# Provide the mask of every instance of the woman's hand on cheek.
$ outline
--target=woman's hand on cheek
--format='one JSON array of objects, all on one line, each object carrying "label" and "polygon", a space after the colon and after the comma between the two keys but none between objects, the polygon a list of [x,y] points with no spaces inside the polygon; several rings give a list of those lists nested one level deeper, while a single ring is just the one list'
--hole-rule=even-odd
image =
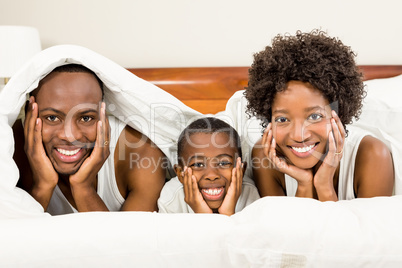
[{"label": "woman's hand on cheek", "polygon": [[335,173],[338,167],[343,154],[344,140],[345,140],[346,132],[339,118],[336,113],[332,111],[333,118],[330,119],[331,125],[331,130],[328,134],[328,144],[329,150],[320,167],[314,177],[314,185],[316,189],[319,200],[338,200],[334,187],[333,182]]},{"label": "woman's hand on cheek", "polygon": [[208,205],[203,198],[203,197],[198,187],[197,179],[196,178],[194,174],[193,176],[192,170],[191,168],[185,167],[183,172],[182,173],[183,178],[182,178],[185,197],[185,201],[191,208],[195,213],[212,213],[212,211],[209,207]]},{"label": "woman's hand on cheek", "polygon": [[229,216],[234,214],[235,212],[235,208],[238,200],[241,194],[242,189],[243,173],[243,164],[241,163],[241,159],[242,158],[238,157],[236,165],[236,167],[232,169],[232,179],[229,188],[223,201],[221,206],[220,206],[218,210],[219,214],[223,214]]},{"label": "woman's hand on cheek", "polygon": [[312,185],[313,177],[312,171],[310,170],[301,169],[293,165],[288,163],[285,157],[279,157],[276,149],[277,145],[271,129],[272,124],[270,123],[264,133],[262,142],[263,146],[264,154],[269,160],[273,167],[279,171],[292,177],[298,181],[298,185],[302,187],[306,186],[309,187]]}]

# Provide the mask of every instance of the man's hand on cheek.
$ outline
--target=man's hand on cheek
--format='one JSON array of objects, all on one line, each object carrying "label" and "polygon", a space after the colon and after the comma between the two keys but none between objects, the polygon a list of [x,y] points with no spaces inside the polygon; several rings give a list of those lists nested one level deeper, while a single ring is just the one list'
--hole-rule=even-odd
[{"label": "man's hand on cheek", "polygon": [[42,135],[42,120],[38,116],[38,105],[35,101],[34,97],[30,97],[30,102],[26,116],[25,121],[24,131],[25,139],[25,151],[27,156],[30,163],[31,168],[33,172],[34,180],[34,185],[44,187],[42,186],[53,187],[53,188],[57,185],[58,179],[58,175],[53,166],[45,151],[43,144]]},{"label": "man's hand on cheek", "polygon": [[100,119],[97,123],[97,131],[95,143],[94,148],[92,152],[89,157],[85,160],[79,169],[76,173],[70,176],[70,183],[72,187],[93,187],[98,173],[101,168],[108,157],[110,153],[109,149],[110,135],[110,126],[106,114],[105,109],[105,105],[106,104],[102,103],[100,111]]},{"label": "man's hand on cheek", "polygon": [[58,175],[46,153],[43,145],[42,136],[42,120],[38,116],[38,105],[35,101],[35,97],[30,97],[24,124],[24,130],[25,142],[24,147],[33,175],[33,185],[31,191],[32,195],[44,208],[46,210],[54,189],[58,182]]}]

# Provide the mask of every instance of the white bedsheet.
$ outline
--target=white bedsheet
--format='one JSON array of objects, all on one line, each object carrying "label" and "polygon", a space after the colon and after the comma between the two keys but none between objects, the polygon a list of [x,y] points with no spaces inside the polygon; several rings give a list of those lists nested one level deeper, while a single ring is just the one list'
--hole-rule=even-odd
[{"label": "white bedsheet", "polygon": [[203,267],[216,268],[229,267],[329,267],[376,267],[399,268],[402,264],[402,196],[396,196],[333,202],[322,202],[311,199],[284,197],[267,197],[260,199],[240,212],[230,217],[213,214],[164,214],[140,212],[93,212],[41,218],[11,219],[1,221],[0,236],[0,267],[184,267]]}]

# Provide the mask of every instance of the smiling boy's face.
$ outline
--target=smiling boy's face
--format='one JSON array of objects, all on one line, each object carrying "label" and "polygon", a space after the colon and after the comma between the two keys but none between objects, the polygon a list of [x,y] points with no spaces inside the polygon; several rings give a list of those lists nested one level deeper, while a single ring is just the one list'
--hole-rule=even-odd
[{"label": "smiling boy's face", "polygon": [[195,133],[187,137],[186,143],[183,147],[181,158],[181,162],[183,166],[176,166],[176,172],[180,180],[183,184],[183,179],[180,174],[184,166],[191,168],[197,180],[200,191],[205,201],[212,210],[217,210],[221,205],[225,197],[232,179],[232,170],[238,156],[238,151],[234,143],[230,138],[228,134],[223,132],[216,133]]}]

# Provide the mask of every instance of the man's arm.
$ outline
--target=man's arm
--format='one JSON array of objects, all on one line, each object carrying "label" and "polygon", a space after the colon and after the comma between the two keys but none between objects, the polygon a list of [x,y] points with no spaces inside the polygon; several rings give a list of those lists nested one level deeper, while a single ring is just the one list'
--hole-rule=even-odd
[{"label": "man's arm", "polygon": [[158,211],[157,201],[165,181],[166,170],[165,169],[167,159],[161,150],[148,138],[144,135],[128,126],[126,126],[122,132],[117,143],[114,156],[115,168],[115,173],[118,187],[121,194],[126,199],[121,210],[126,211]]}]

